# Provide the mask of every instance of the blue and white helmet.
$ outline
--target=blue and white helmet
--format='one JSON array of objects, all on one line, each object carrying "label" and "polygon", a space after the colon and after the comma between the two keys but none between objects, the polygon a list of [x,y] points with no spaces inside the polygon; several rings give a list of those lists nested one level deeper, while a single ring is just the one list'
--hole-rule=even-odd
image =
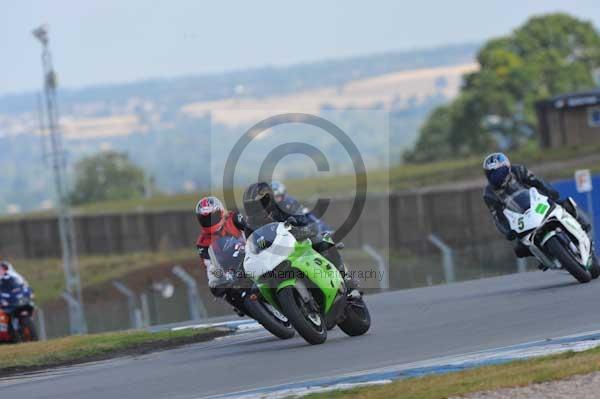
[{"label": "blue and white helmet", "polygon": [[271,187],[275,196],[278,201],[282,199],[286,195],[287,191],[286,186],[282,183],[278,181],[272,181],[271,183]]},{"label": "blue and white helmet", "polygon": [[490,185],[496,189],[501,188],[508,182],[511,170],[511,165],[510,161],[506,155],[502,153],[492,153],[486,157],[483,163],[483,168],[487,179]]}]

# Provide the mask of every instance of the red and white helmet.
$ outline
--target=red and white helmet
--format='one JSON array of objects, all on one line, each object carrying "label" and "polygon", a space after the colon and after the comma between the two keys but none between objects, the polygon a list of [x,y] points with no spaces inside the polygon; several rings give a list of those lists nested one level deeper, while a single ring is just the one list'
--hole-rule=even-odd
[{"label": "red and white helmet", "polygon": [[222,227],[224,223],[224,218],[225,210],[220,200],[215,197],[210,196],[208,197],[204,197],[197,203],[195,212],[203,231],[210,233],[214,233]]}]

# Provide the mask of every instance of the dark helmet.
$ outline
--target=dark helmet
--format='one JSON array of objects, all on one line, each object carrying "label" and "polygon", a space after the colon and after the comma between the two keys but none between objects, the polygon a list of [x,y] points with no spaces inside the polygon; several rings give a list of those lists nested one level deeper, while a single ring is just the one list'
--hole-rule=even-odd
[{"label": "dark helmet", "polygon": [[506,155],[502,153],[492,153],[486,157],[483,163],[483,166],[486,177],[490,185],[496,189],[502,188],[508,181],[511,174],[511,166],[510,161]]},{"label": "dark helmet", "polygon": [[274,210],[275,202],[273,190],[269,184],[265,182],[251,184],[245,191],[243,197],[243,204],[245,212],[248,217],[264,217],[269,215]]},{"label": "dark helmet", "polygon": [[215,197],[210,196],[208,197],[204,197],[197,203],[195,211],[198,221],[202,228],[202,230],[208,233],[214,233],[220,229],[223,225],[225,220],[225,210],[220,200]]}]

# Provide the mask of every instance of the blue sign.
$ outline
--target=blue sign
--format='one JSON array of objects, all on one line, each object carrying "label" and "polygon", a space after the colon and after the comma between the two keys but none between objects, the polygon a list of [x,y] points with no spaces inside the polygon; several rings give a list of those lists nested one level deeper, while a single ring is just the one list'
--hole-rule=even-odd
[{"label": "blue sign", "polygon": [[588,120],[589,126],[594,127],[600,127],[600,108],[596,107],[597,108],[590,108],[588,111]]}]

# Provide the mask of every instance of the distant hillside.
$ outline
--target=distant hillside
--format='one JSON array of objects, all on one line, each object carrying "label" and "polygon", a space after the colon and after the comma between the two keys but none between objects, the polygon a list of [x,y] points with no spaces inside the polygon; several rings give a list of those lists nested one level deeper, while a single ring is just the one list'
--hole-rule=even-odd
[{"label": "distant hillside", "polygon": [[[407,51],[398,51],[294,65],[286,67],[266,67],[216,74],[209,74],[168,79],[159,78],[134,82],[126,84],[110,84],[73,90],[61,90],[60,99],[63,110],[68,113],[76,110],[71,108],[82,103],[107,102],[111,104],[126,103],[134,97],[152,101],[173,102],[178,105],[190,102],[215,100],[237,96],[256,97],[279,95],[318,87],[342,85],[350,81],[400,71],[460,64],[472,61],[479,45],[471,43]],[[10,114],[26,112],[35,107],[34,93],[25,93],[0,96],[0,114]]]},{"label": "distant hillside", "polygon": [[324,110],[363,109],[397,110],[409,108],[425,101],[431,96],[454,97],[458,92],[463,74],[474,71],[478,68],[475,62],[432,68],[426,68],[388,73],[368,78],[352,80],[342,85],[330,86],[307,90],[299,90],[288,94],[263,97],[228,98],[221,100],[189,103],[182,108],[182,114],[194,117],[210,116],[214,123],[233,125],[256,122],[269,116],[278,111],[299,111],[316,114]]},{"label": "distant hillside", "polygon": [[[377,160],[382,147],[389,151],[393,162],[397,162],[401,150],[412,143],[420,124],[432,108],[447,101],[456,94],[463,73],[474,69],[473,61],[477,46],[470,44],[404,52],[396,52],[275,68],[264,68],[213,75],[151,80],[127,84],[90,87],[77,90],[59,90],[61,122],[71,163],[82,156],[109,148],[128,152],[132,158],[154,176],[160,189],[170,194],[209,187],[211,176],[206,160],[212,157],[210,167],[221,168],[227,155],[225,148],[232,141],[234,124],[254,121],[264,115],[253,113],[250,119],[239,119],[235,112],[251,109],[262,111],[281,110],[317,113],[337,111],[350,127],[361,126],[361,131],[369,132],[368,123],[352,111],[358,109],[382,110],[390,114],[390,143],[376,143],[366,134],[357,139],[368,160]],[[4,149],[0,162],[0,212],[37,209],[49,205],[53,194],[49,172],[44,162],[44,138],[40,138],[35,93],[0,97],[0,148]],[[305,173],[294,166],[282,171],[285,176],[303,177]],[[208,144],[211,137],[222,137],[213,152]],[[318,144],[322,139],[317,134],[313,141]]]}]

